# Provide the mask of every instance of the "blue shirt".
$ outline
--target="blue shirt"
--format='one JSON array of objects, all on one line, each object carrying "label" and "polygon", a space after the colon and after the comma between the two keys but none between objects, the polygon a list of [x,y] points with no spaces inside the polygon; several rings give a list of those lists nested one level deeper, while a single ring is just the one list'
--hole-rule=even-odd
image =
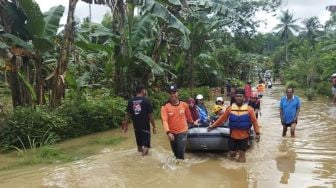
[{"label": "blue shirt", "polygon": [[298,109],[300,108],[301,104],[299,97],[295,96],[293,96],[293,98],[289,100],[288,98],[287,100],[287,96],[283,96],[281,99],[280,104],[280,108],[282,111],[283,115],[284,123],[289,124],[293,122]]},{"label": "blue shirt", "polygon": [[201,123],[205,123],[208,122],[208,113],[205,106],[203,105],[196,105],[196,107],[199,113],[199,116]]}]

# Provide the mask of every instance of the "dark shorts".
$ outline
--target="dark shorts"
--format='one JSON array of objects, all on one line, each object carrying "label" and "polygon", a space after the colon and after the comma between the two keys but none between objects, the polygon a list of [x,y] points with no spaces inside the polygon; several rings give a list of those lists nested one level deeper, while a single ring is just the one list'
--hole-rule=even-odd
[{"label": "dark shorts", "polygon": [[249,138],[242,139],[238,139],[230,138],[229,141],[229,150],[232,151],[236,151],[238,150],[245,151],[247,150]]},{"label": "dark shorts", "polygon": [[184,159],[185,148],[186,142],[186,133],[180,133],[178,134],[174,134],[174,141],[172,142],[170,142],[171,147],[173,151],[174,155],[177,159]]},{"label": "dark shorts", "polygon": [[135,134],[137,146],[139,147],[144,146],[148,148],[150,148],[150,130],[135,130]]},{"label": "dark shorts", "polygon": [[283,124],[287,127],[292,127],[290,126],[294,123],[297,124],[297,122],[292,122],[290,123],[285,123]]}]

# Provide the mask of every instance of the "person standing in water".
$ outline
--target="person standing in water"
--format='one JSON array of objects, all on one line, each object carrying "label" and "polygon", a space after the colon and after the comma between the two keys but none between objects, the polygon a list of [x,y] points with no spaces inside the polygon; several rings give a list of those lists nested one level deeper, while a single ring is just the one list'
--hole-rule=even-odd
[{"label": "person standing in water", "polygon": [[[199,115],[198,111],[196,107],[196,103],[194,99],[193,98],[189,98],[188,100],[189,108],[193,121],[199,121]],[[189,128],[193,126],[194,125],[190,125]]]},{"label": "person standing in water", "polygon": [[196,97],[196,107],[198,111],[200,122],[199,120],[200,126],[205,127],[207,127],[209,124],[209,118],[208,111],[204,103],[204,98],[202,94],[198,94]]},{"label": "person standing in water", "polygon": [[283,131],[282,136],[285,137],[287,132],[287,128],[290,127],[291,137],[295,137],[295,130],[298,120],[301,104],[300,99],[298,96],[294,96],[294,88],[290,87],[286,89],[286,96],[283,96],[280,101],[280,113],[281,123],[283,127]]},{"label": "person standing in water", "polygon": [[188,127],[188,122],[191,124],[197,125],[199,121],[194,121],[192,118],[191,113],[189,109],[189,105],[184,102],[179,100],[178,91],[176,84],[170,86],[168,90],[169,96],[169,100],[162,106],[161,111],[161,115],[162,123],[167,135],[170,142],[171,147],[175,157],[178,159],[184,159],[185,148],[186,142],[186,138]]},{"label": "person standing in water", "polygon": [[147,155],[150,147],[150,139],[151,135],[150,124],[151,122],[152,126],[153,134],[156,134],[156,127],[153,115],[153,109],[150,101],[146,98],[147,92],[144,85],[138,84],[136,87],[136,96],[128,101],[127,109],[126,110],[125,121],[122,122],[122,128],[125,133],[128,129],[128,120],[130,116],[133,121],[134,130],[138,151],[142,153],[142,157]]},{"label": "person standing in water", "polygon": [[265,85],[263,80],[260,80],[259,83],[256,88],[257,89],[258,97],[259,98],[261,99],[263,97],[265,89]]},{"label": "person standing in water", "polygon": [[244,89],[240,88],[236,90],[235,101],[232,105],[228,107],[222,115],[212,124],[208,128],[208,132],[217,127],[221,125],[229,119],[230,136],[229,141],[229,157],[234,159],[238,152],[239,156],[237,162],[246,162],[246,152],[248,145],[249,137],[251,130],[252,124],[256,135],[256,142],[259,142],[260,138],[260,132],[258,122],[255,115],[253,108],[244,103]]},{"label": "person standing in water", "polygon": [[260,102],[260,98],[259,100],[256,93],[252,93],[252,94],[248,103],[248,105],[252,107],[254,109],[256,117],[258,120],[258,116],[259,112],[261,115]]},{"label": "person standing in water", "polygon": [[248,102],[251,96],[252,92],[251,80],[249,80],[246,84],[244,88],[245,92],[245,100]]}]

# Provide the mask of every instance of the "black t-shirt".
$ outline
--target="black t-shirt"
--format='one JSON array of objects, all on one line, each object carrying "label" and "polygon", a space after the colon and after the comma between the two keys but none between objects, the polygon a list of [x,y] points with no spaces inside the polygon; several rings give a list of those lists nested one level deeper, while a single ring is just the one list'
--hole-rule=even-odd
[{"label": "black t-shirt", "polygon": [[129,112],[132,116],[133,123],[135,131],[136,130],[150,130],[150,123],[148,114],[152,113],[153,111],[152,105],[148,99],[144,97],[138,97],[136,96],[128,101],[127,112]]}]

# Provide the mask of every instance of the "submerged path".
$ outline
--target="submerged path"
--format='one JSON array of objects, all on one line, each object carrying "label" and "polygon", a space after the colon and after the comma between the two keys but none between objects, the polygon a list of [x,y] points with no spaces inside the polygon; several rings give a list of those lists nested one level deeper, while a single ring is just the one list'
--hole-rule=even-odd
[{"label": "submerged path", "polygon": [[[316,186],[329,187],[336,187],[336,107],[329,107],[326,101],[319,100],[310,102],[303,99],[301,113],[297,127],[297,137],[293,139],[288,137],[282,139],[281,134],[282,129],[279,119],[279,101],[284,89],[276,87],[268,91],[262,102],[262,115],[259,120],[262,127],[262,135],[260,143],[247,152],[247,164],[241,164],[228,160],[225,153],[188,153],[185,162],[178,162],[173,159],[167,138],[162,128],[153,136],[152,147],[149,157],[143,158],[136,152],[133,132],[129,131],[126,136],[130,138],[118,147],[105,148],[99,155],[92,156],[82,160],[65,164],[42,167],[34,167],[0,173],[0,187],[113,187],[172,187],[176,188],[181,187],[185,188],[190,187],[196,188],[209,187],[254,187],[312,187]],[[116,131],[115,129],[115,134],[123,134]]]}]

